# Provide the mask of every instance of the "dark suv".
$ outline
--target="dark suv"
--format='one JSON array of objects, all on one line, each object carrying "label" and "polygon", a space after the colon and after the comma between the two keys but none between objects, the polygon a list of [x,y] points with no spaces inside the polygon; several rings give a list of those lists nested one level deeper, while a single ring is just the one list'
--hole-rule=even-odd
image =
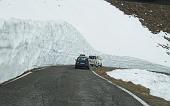
[{"label": "dark suv", "polygon": [[76,70],[78,68],[84,68],[89,69],[89,62],[87,57],[85,56],[79,56],[76,60],[75,66]]}]

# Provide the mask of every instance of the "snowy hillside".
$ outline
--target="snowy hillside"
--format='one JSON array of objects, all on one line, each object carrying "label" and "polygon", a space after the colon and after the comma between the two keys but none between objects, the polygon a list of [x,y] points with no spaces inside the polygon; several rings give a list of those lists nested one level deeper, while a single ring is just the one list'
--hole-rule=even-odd
[{"label": "snowy hillside", "polygon": [[170,57],[168,54],[170,51],[161,47],[160,45],[170,45],[170,42],[164,39],[164,36],[170,36],[170,34],[166,34],[162,32],[159,34],[153,35],[148,29],[143,27],[137,18],[130,16],[125,15],[119,10],[103,0],[0,0],[0,18],[7,19],[11,18],[35,20],[64,20],[72,25],[85,37],[92,47],[104,53],[121,56],[128,56],[137,58],[149,61],[153,63],[159,64],[167,66],[170,66]]}]

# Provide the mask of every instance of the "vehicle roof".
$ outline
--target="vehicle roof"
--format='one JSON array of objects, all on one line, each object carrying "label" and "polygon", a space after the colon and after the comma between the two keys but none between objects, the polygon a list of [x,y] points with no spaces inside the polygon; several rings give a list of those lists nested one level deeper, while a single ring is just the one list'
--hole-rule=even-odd
[{"label": "vehicle roof", "polygon": [[85,56],[85,54],[80,54],[80,56]]},{"label": "vehicle roof", "polygon": [[101,57],[99,56],[91,55],[88,57]]},{"label": "vehicle roof", "polygon": [[89,58],[85,56],[84,56],[80,56],[77,58]]}]

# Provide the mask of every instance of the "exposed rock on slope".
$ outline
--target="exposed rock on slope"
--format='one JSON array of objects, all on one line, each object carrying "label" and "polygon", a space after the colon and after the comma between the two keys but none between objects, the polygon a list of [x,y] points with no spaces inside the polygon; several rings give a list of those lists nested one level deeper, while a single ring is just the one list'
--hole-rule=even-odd
[{"label": "exposed rock on slope", "polygon": [[[165,32],[170,33],[170,5],[160,5],[161,3],[145,3],[147,2],[143,3],[139,2],[139,0],[105,0],[110,2],[126,14],[128,15],[132,15],[139,18],[140,22],[145,26],[151,31],[154,33],[159,33],[161,31]],[[131,1],[137,1],[135,2],[129,2]]]}]

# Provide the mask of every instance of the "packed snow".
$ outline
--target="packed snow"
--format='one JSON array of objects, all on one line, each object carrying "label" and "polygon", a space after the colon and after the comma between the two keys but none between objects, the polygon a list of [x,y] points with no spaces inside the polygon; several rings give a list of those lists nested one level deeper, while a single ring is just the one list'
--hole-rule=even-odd
[{"label": "packed snow", "polygon": [[169,50],[166,50],[161,47],[158,47],[158,43],[163,44],[170,44],[163,38],[164,34],[166,36],[162,31],[160,34],[154,35],[140,24],[139,19],[125,15],[119,10],[103,0],[0,0],[0,70],[0,83],[15,77],[21,74],[28,69],[50,65],[67,64],[73,64],[76,57],[81,53],[88,55],[101,55],[103,58],[103,65],[126,68],[134,68],[165,72],[170,73],[170,56],[165,53]]},{"label": "packed snow", "polygon": [[114,78],[118,79],[122,79],[124,81],[130,81],[134,83],[135,84],[139,84],[145,87],[150,89],[150,94],[156,96],[163,98],[169,101],[170,101],[170,76],[164,74],[152,72],[146,71],[148,70],[132,69],[116,69],[118,70],[114,70],[106,73],[108,74],[108,75]]}]

